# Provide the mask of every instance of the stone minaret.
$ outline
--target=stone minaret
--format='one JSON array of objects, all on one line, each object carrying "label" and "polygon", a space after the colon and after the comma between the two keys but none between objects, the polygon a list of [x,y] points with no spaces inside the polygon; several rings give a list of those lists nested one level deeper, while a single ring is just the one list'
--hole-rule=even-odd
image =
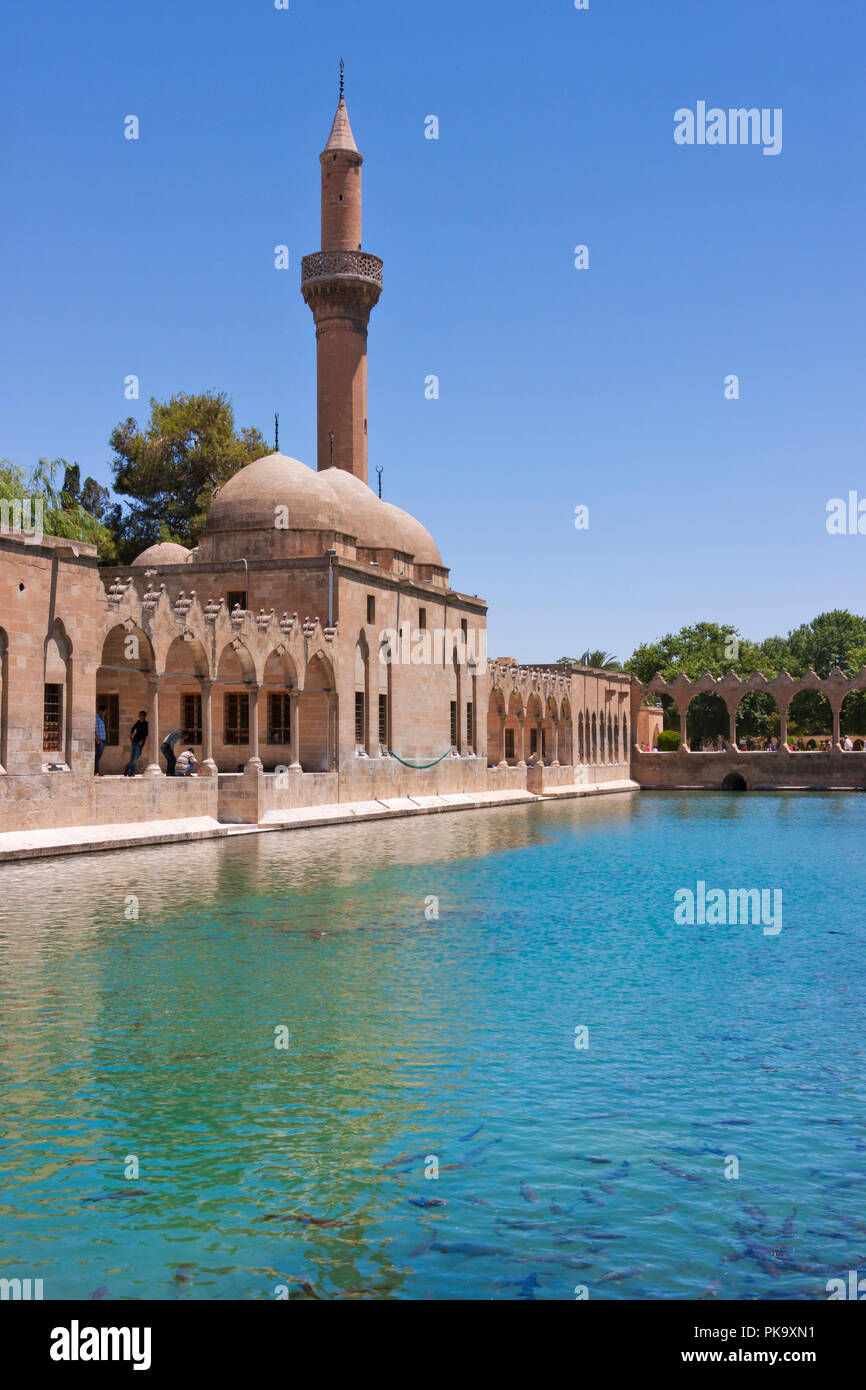
[{"label": "stone minaret", "polygon": [[322,174],[322,250],[303,258],[301,289],[317,324],[318,470],[335,465],[367,482],[367,326],[371,310],[378,301],[382,287],[382,260],[361,250],[362,197],[361,192],[361,167],[363,159],[354,142],[343,92],[343,71],[341,62],[340,99],[330,136],[320,159]]}]

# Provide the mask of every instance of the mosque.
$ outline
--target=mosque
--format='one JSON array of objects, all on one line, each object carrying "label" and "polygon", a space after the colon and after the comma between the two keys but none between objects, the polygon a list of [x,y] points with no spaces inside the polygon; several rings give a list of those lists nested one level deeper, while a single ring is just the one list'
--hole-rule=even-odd
[{"label": "mosque", "polygon": [[[183,838],[218,826],[296,825],[363,814],[391,814],[632,787],[629,750],[636,729],[643,740],[661,715],[643,708],[645,690],[627,674],[558,664],[528,666],[486,656],[486,602],[455,588],[436,542],[421,522],[377,494],[368,483],[367,324],[383,289],[383,262],[362,243],[362,166],[342,90],[321,163],[321,248],[302,261],[301,291],[315,322],[317,358],[317,468],[273,452],[240,469],[217,493],[196,549],[157,543],[125,567],[98,568],[95,547],[4,526],[0,532],[0,832],[165,825],[164,838]],[[167,777],[160,741],[177,730],[200,764],[198,777]],[[121,775],[130,755],[130,728],[143,710],[151,730],[135,777]],[[105,706],[106,743],[98,776],[94,775],[94,715]]]}]

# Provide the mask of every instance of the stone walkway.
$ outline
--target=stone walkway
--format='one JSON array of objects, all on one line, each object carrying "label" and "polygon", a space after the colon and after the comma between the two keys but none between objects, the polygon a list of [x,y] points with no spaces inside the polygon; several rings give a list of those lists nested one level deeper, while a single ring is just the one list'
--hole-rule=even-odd
[{"label": "stone walkway", "polygon": [[381,819],[491,807],[639,790],[638,784],[630,780],[552,788],[541,796],[518,790],[491,792],[479,795],[461,794],[389,799],[298,808],[269,812],[259,825],[222,824],[210,817],[58,828],[0,833],[0,863],[19,860],[206,839]]}]

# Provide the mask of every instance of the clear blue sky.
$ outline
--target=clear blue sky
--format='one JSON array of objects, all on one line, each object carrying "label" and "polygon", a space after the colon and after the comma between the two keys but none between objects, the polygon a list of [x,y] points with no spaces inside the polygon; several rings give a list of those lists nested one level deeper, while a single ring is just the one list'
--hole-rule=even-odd
[{"label": "clear blue sky", "polygon": [[[336,106],[338,58],[346,59],[349,112],[365,162],[365,247],[385,258],[385,291],[369,330],[370,465],[383,465],[385,496],[419,516],[436,537],[457,587],[490,601],[491,653],[542,661],[600,646],[626,657],[638,642],[701,619],[729,622],[758,638],[840,605],[862,612],[866,537],[826,535],[826,500],[866,486],[864,428],[866,9],[845,0],[731,0],[722,4],[595,0],[581,13],[570,0],[440,0],[436,5],[300,0],[277,12],[271,0],[91,0],[84,6],[49,1],[5,10],[2,44],[4,344],[1,454],[29,467],[41,456],[64,456],[109,483],[109,431],[130,413],[144,420],[149,396],[215,388],[231,394],[238,422],[271,433],[274,409],[280,410],[282,450],[315,464],[314,324],[298,290],[300,256],[319,247],[319,155]],[[783,108],[784,150],[774,159],[751,147],[678,147],[673,139],[675,109],[709,105]],[[575,244],[590,245],[590,270],[573,269]],[[142,400],[124,400],[126,374],[140,376]],[[140,116],[141,140],[123,139],[125,115]],[[272,268],[278,242],[291,248],[289,272]],[[724,400],[727,373],[741,377],[741,400]],[[574,530],[575,505],[590,506],[590,530]],[[440,400],[424,399],[427,374],[441,377]],[[424,139],[424,118],[439,116],[440,140]]]}]

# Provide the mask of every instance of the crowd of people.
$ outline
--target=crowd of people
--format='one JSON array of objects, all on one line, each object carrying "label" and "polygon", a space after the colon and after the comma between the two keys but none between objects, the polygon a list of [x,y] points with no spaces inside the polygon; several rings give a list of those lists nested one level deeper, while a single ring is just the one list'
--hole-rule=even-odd
[{"label": "crowd of people", "polygon": [[[834,747],[831,737],[821,736],[815,739],[789,739],[785,746],[788,752],[802,752],[821,751],[830,754]],[[778,752],[780,745],[778,738],[762,739],[746,737],[740,739],[737,746],[739,751],[761,751]],[[722,736],[706,741],[696,737],[689,745],[691,752],[707,751],[718,752],[728,751],[728,743]],[[846,734],[841,743],[841,751],[864,751],[864,740],[860,739],[855,743],[851,736]],[[640,750],[644,752],[658,752],[659,748],[644,744]]]}]

